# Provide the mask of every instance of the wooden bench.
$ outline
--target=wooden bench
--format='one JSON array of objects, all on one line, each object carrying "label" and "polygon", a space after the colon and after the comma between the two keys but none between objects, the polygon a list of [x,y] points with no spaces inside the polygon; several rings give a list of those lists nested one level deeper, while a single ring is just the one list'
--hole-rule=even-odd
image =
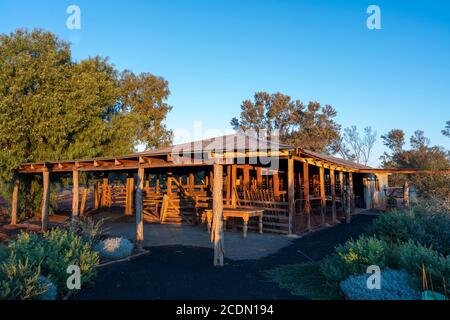
[{"label": "wooden bench", "polygon": [[[224,222],[231,218],[239,218],[243,220],[243,237],[245,238],[247,237],[248,225],[249,219],[253,217],[259,217],[259,233],[262,234],[263,232],[263,214],[264,210],[259,208],[224,208],[223,211],[224,218]],[[206,216],[208,232],[210,233],[213,214],[212,209],[206,209],[202,220],[204,221],[204,217]]]}]

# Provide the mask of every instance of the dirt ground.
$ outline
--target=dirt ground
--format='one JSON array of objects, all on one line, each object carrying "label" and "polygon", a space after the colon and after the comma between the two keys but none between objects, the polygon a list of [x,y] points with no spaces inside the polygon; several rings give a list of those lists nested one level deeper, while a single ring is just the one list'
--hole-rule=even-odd
[{"label": "dirt ground", "polygon": [[368,224],[374,219],[375,215],[359,215],[354,217],[352,224],[344,224],[314,232],[301,238],[293,240],[290,244],[273,254],[257,260],[244,260],[238,261],[225,259],[225,266],[218,268],[212,266],[213,250],[208,248],[183,246],[179,245],[147,248],[151,252],[130,261],[111,265],[99,269],[95,283],[75,294],[72,299],[213,299],[261,299],[265,300],[278,299],[305,299],[305,297],[291,295],[289,291],[278,287],[266,279],[264,272],[280,265],[306,262],[310,260],[319,260],[333,252],[334,247],[352,237],[356,237],[363,232]]}]

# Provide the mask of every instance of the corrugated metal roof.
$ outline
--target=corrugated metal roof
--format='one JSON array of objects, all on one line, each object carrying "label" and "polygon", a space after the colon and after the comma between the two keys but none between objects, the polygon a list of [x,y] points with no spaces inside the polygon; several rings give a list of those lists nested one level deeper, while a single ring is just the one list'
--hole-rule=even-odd
[{"label": "corrugated metal roof", "polygon": [[352,169],[370,169],[368,170],[374,169],[374,168],[361,164],[348,160],[344,160],[344,159],[320,153],[305,149],[301,149],[302,153],[322,160],[337,164],[342,166],[351,168]]}]

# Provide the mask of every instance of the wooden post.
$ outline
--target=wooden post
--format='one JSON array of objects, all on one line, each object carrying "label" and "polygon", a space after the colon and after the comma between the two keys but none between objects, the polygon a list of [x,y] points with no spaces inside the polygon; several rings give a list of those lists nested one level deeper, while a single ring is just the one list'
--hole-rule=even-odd
[{"label": "wooden post", "polygon": [[133,209],[134,189],[134,178],[130,177],[129,176],[126,180],[126,196],[125,211],[125,215],[132,215],[133,213]]},{"label": "wooden post", "polygon": [[223,218],[223,166],[216,162],[214,165],[214,176],[213,199],[213,216],[211,232],[211,240],[214,244],[214,266],[223,266],[224,254],[224,241]]},{"label": "wooden post", "polygon": [[234,163],[232,166],[231,164],[231,206],[234,208],[236,208],[236,204],[237,200],[236,196],[237,188],[236,190],[237,171],[237,167]]},{"label": "wooden post", "polygon": [[84,215],[86,205],[87,195],[89,189],[86,186],[84,189],[83,187],[82,193],[81,204],[80,208],[79,213],[81,216]]},{"label": "wooden post", "polygon": [[225,203],[228,205],[231,204],[231,167],[232,167],[231,165],[227,165],[226,170],[227,168],[226,179],[226,199]]},{"label": "wooden post", "polygon": [[353,175],[351,171],[349,174],[349,187],[350,203],[350,207],[351,213],[353,213],[355,208],[355,199],[354,192]]},{"label": "wooden post", "polygon": [[259,187],[263,185],[262,169],[261,167],[257,167],[256,171],[257,175],[257,186]]},{"label": "wooden post", "polygon": [[245,165],[243,169],[243,183],[244,189],[249,187],[250,183],[250,167],[249,165]]},{"label": "wooden post", "polygon": [[294,227],[295,207],[295,197],[294,176],[294,159],[291,154],[290,154],[288,158],[288,207],[289,221],[289,234],[293,234],[295,226]]},{"label": "wooden post", "polygon": [[306,215],[306,228],[309,232],[311,229],[311,211],[309,185],[309,167],[308,163],[303,163],[303,171],[304,191],[305,207],[304,211]]},{"label": "wooden post", "polygon": [[73,173],[73,187],[72,192],[73,196],[72,209],[72,222],[78,218],[79,212],[79,176],[77,168],[74,168]]},{"label": "wooden post", "polygon": [[46,167],[43,172],[43,191],[42,202],[41,215],[42,231],[47,231],[48,227],[49,204],[50,189],[49,187],[50,177],[50,173]]},{"label": "wooden post", "polygon": [[340,191],[341,203],[342,215],[345,216],[345,203],[344,186],[344,174],[341,170],[339,173],[339,175]]},{"label": "wooden post", "polygon": [[322,226],[325,225],[326,221],[326,197],[325,186],[324,169],[323,167],[319,167],[319,173],[320,189],[321,209],[321,224]]},{"label": "wooden post", "polygon": [[143,196],[144,190],[145,168],[139,168],[138,171],[137,184],[137,188],[135,196],[135,201],[136,223],[136,245],[138,250],[142,250],[142,246],[144,238],[143,219]]},{"label": "wooden post", "polygon": [[350,192],[347,188],[346,197],[346,203],[345,207],[346,213],[346,223],[351,223],[351,197]]},{"label": "wooden post", "polygon": [[100,187],[100,183],[97,181],[94,185],[94,208],[96,211],[99,207],[100,203],[100,195],[99,191]]},{"label": "wooden post", "polygon": [[19,193],[20,181],[17,177],[14,182],[12,197],[11,210],[11,223],[12,225],[16,225],[17,223],[18,205]]},{"label": "wooden post", "polygon": [[409,208],[409,185],[408,181],[406,181],[404,182],[403,193],[403,200],[404,206],[405,208]]},{"label": "wooden post", "polygon": [[331,193],[332,211],[332,224],[336,224],[337,223],[336,210],[336,198],[335,179],[335,173],[334,169],[330,169],[330,183]]},{"label": "wooden post", "polygon": [[275,199],[275,201],[279,201],[280,192],[279,183],[279,175],[278,171],[273,173],[273,191]]},{"label": "wooden post", "polygon": [[107,207],[107,193],[108,185],[109,183],[108,178],[103,178],[102,194],[101,201],[101,207]]},{"label": "wooden post", "polygon": [[190,173],[189,176],[189,193],[192,194],[193,194],[194,190],[195,180],[194,174],[192,173]]},{"label": "wooden post", "polygon": [[172,174],[173,173],[169,172],[167,174],[167,188],[166,192],[169,197],[172,193],[172,178],[173,180]]}]

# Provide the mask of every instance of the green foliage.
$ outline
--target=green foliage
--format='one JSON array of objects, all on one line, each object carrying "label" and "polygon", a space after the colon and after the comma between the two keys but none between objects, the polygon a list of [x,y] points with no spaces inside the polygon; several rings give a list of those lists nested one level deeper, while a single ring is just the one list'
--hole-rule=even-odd
[{"label": "green foliage", "polygon": [[422,289],[422,269],[424,265],[427,274],[431,279],[428,278],[428,288],[441,293],[446,294],[446,290],[450,287],[450,256],[445,257],[434,250],[431,249],[412,241],[409,241],[400,245],[396,251],[396,260],[400,268],[406,270],[411,276],[415,288]]},{"label": "green foliage", "polygon": [[69,44],[61,40],[54,34],[40,30],[29,32],[25,30],[18,30],[10,34],[0,34],[0,179],[5,200],[11,197],[4,194],[9,192],[15,169],[22,163],[70,159],[89,158],[99,156],[123,154],[131,152],[137,143],[143,143],[148,149],[164,144],[171,140],[171,133],[164,125],[165,118],[171,108],[166,102],[169,94],[168,83],[162,78],[146,73],[135,75],[129,71],[121,73],[105,59],[98,56],[75,62],[72,58]]},{"label": "green foliage", "polygon": [[403,271],[386,269],[381,272],[381,289],[368,289],[367,284],[368,274],[363,275],[351,276],[342,282],[341,282],[340,287],[346,298],[352,300],[420,300],[420,293],[410,287],[409,283],[410,279],[409,275]]},{"label": "green foliage", "polygon": [[122,259],[131,255],[134,248],[134,244],[127,239],[123,238],[108,238],[104,240],[97,243],[94,247],[95,251],[99,252],[100,256],[104,258],[115,260]]},{"label": "green foliage", "polygon": [[242,102],[240,118],[232,118],[231,124],[235,130],[247,131],[252,130],[259,134],[270,136],[275,130],[279,130],[279,138],[281,142],[295,145],[315,151],[322,152],[327,151],[335,140],[339,138],[339,134],[340,126],[333,120],[336,116],[336,111],[329,105],[322,106],[317,102],[309,102],[306,106],[298,100],[291,100],[291,97],[281,93],[269,94],[265,92],[257,92],[254,96],[254,101],[246,100]]},{"label": "green foliage", "polygon": [[80,267],[81,273],[81,284],[86,283],[92,280],[95,276],[96,272],[95,268],[99,262],[99,258],[97,253],[91,250],[91,243],[85,241],[80,237],[69,231],[61,229],[54,229],[45,233],[42,237],[35,234],[25,233],[21,233],[18,237],[16,241],[11,243],[9,247],[11,252],[15,254],[22,261],[28,258],[33,263],[41,265],[43,275],[47,276],[49,280],[56,284],[61,293],[67,290],[66,283],[67,275],[66,270],[69,265],[76,265]]},{"label": "green foliage", "polygon": [[47,292],[47,287],[40,279],[40,267],[26,258],[22,260],[17,258],[13,255],[0,264],[0,300],[23,300],[38,299]]},{"label": "green foliage", "polygon": [[4,245],[0,244],[0,263],[7,259],[9,255],[8,249],[4,246]]},{"label": "green foliage", "polygon": [[407,211],[392,211],[382,215],[375,220],[369,230],[369,232],[386,241],[393,245],[411,240],[416,241],[425,246],[430,247],[444,255],[450,254],[450,220],[447,213],[434,213],[420,207]]},{"label": "green foliage", "polygon": [[267,272],[266,275],[271,281],[278,284],[282,288],[289,289],[293,295],[297,295],[310,298],[311,299],[322,300],[339,299],[340,297],[338,290],[331,290],[326,284],[326,280],[320,270],[319,263],[315,262],[301,264],[287,265],[280,266]]},{"label": "green foliage", "polygon": [[332,288],[336,288],[340,282],[352,275],[357,275],[365,273],[367,269],[370,265],[376,265],[383,269],[383,268],[387,266],[391,252],[389,246],[385,241],[369,236],[361,236],[356,240],[350,239],[343,245],[338,246],[335,251],[335,253],[327,257],[321,262],[320,267],[328,285]]}]

